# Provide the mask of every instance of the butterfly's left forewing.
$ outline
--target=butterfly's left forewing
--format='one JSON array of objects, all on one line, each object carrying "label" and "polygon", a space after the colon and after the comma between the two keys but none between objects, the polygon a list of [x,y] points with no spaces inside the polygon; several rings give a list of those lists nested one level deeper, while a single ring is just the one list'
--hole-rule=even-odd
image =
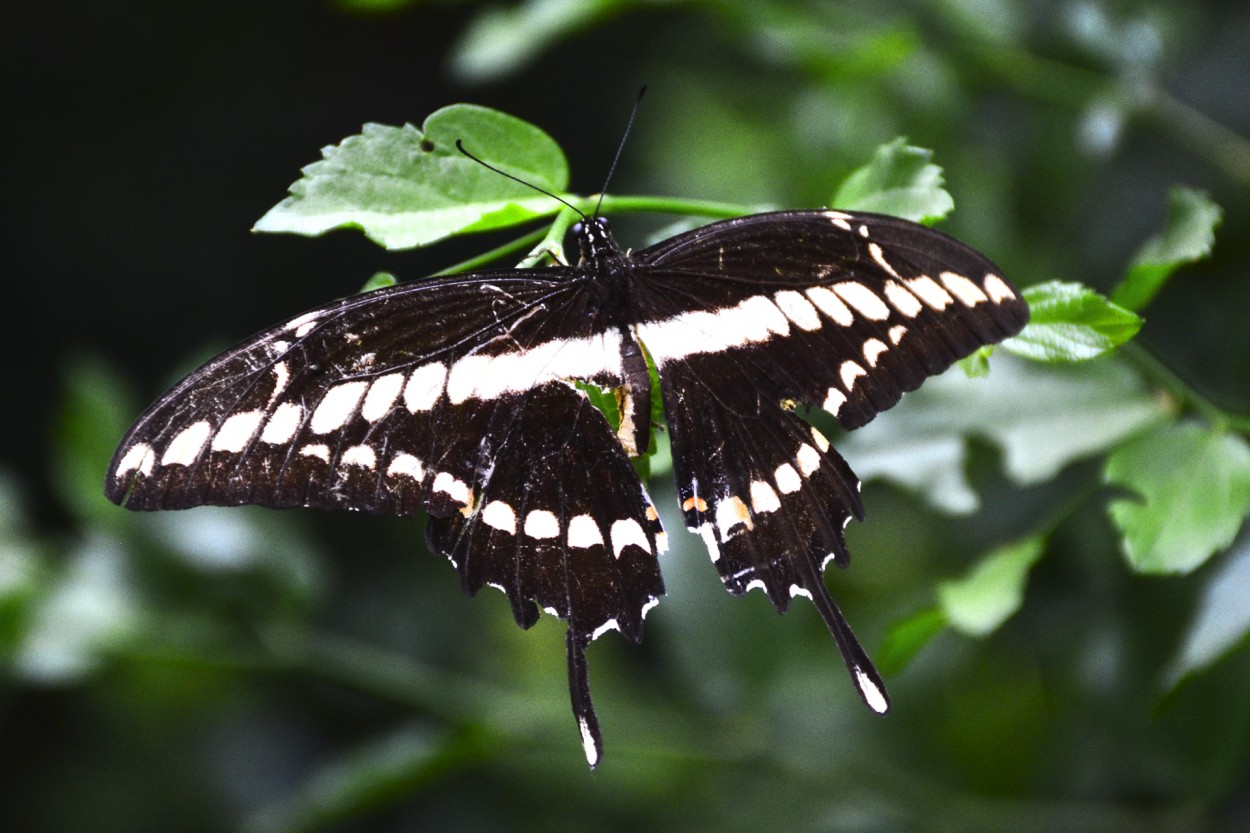
[{"label": "butterfly's left forewing", "polygon": [[[606,379],[616,373],[611,344],[593,333],[593,323],[561,342],[552,344],[539,312],[576,301],[579,294],[574,283],[513,272],[489,281],[454,279],[431,280],[363,294],[308,312],[252,337],[202,366],[162,397],[138,421],[123,440],[110,467],[106,485],[108,497],[133,509],[179,508],[203,504],[338,507],[410,514],[442,492],[429,488],[462,417],[481,406],[534,387],[562,361],[573,361],[579,335]],[[527,363],[516,356],[545,343],[549,361]]]},{"label": "butterfly's left forewing", "polygon": [[429,280],[364,294],[309,312],[255,336],[204,365],[155,403],[124,438],[107,473],[107,496],[133,509],[181,508],[205,504],[340,508],[406,515],[429,511],[428,537],[434,549],[450,557],[469,593],[491,584],[507,593],[518,623],[532,625],[539,607],[569,621],[569,665],[574,708],[592,763],[601,748],[582,654],[591,639],[612,628],[637,642],[645,612],[663,592],[657,557],[665,542],[655,510],[610,425],[569,380],[587,380],[610,388],[623,382],[621,331],[601,321],[582,273],[558,267]]}]

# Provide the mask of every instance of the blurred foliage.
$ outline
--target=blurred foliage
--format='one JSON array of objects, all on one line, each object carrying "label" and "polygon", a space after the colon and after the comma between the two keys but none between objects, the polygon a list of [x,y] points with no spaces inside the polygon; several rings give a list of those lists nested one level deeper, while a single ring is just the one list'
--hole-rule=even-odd
[{"label": "blurred foliage", "polygon": [[[663,565],[669,594],[652,614],[640,650],[609,636],[589,652],[608,755],[593,777],[585,771],[564,693],[563,625],[546,617],[528,634],[517,630],[499,593],[468,601],[442,561],[415,554],[421,526],[388,519],[215,508],[138,517],[115,508],[100,494],[103,466],[141,403],[122,367],[66,351],[42,470],[0,470],[0,657],[4,673],[2,827],[17,830],[670,830],[1235,831],[1250,827],[1250,578],[1245,516],[1250,506],[1250,347],[1243,335],[1250,151],[1246,66],[1250,15],[1237,4],[937,0],[928,2],[530,0],[496,4],[345,0],[318,11],[351,33],[357,17],[413,26],[409,50],[436,51],[447,76],[428,80],[442,98],[412,120],[458,99],[506,101],[508,113],[544,112],[574,73],[592,77],[561,109],[575,108],[576,124],[559,129],[474,110],[485,137],[469,149],[564,193],[575,143],[620,134],[627,102],[643,80],[651,90],[605,207],[639,240],[660,228],[632,215],[644,209],[705,216],[896,195],[884,209],[916,212],[992,256],[1019,285],[1033,285],[1034,326],[991,357],[986,378],[946,373],[837,446],[866,481],[867,521],[849,530],[855,569],[828,578],[840,603],[889,678],[895,709],[882,721],[860,709],[820,620],[804,605],[779,618],[758,594],[729,598],[679,517],[665,516],[675,546]],[[461,171],[475,186],[472,210],[410,237],[371,237],[403,246],[549,214],[552,206],[471,165]],[[369,127],[305,170],[370,209],[404,194],[355,191],[338,164],[404,160],[402,148],[369,146],[366,137],[422,142],[426,129]],[[294,40],[272,44],[271,77],[323,67],[328,98],[346,67]],[[308,234],[371,220],[318,214],[274,209]],[[674,504],[663,447],[651,461],[656,505]],[[500,246],[494,257],[560,245],[541,231]],[[131,78],[158,114],[162,75],[144,70]],[[80,194],[93,222],[119,192]],[[422,177],[419,164],[384,167],[393,186]],[[166,373],[201,336],[165,343]],[[324,299],[286,285],[290,313]],[[451,19],[460,35],[448,43],[419,33]],[[52,513],[31,509],[45,485],[57,504]],[[169,298],[196,291],[190,281],[160,287]],[[570,181],[596,183],[603,170],[575,170]]]}]

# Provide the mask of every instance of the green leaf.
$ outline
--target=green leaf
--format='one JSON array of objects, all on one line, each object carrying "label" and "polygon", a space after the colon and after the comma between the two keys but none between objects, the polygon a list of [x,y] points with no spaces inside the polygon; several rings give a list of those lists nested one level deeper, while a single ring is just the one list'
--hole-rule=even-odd
[{"label": "green leaf", "polygon": [[127,556],[116,542],[102,537],[93,537],[75,548],[59,575],[49,581],[47,591],[36,603],[14,661],[15,670],[25,679],[45,684],[72,683],[94,671],[105,659],[140,632],[145,616],[139,605]]},{"label": "green leaf", "polygon": [[388,806],[445,771],[457,747],[457,738],[422,727],[403,726],[319,767],[305,783],[276,803],[265,808],[253,816],[247,829],[254,832],[328,829],[348,819],[358,818],[382,806]]},{"label": "green leaf", "polygon": [[383,271],[378,271],[371,276],[359,290],[362,293],[393,286],[397,284],[397,280],[393,274]]},{"label": "green leaf", "polygon": [[80,520],[114,528],[127,523],[127,517],[105,498],[103,491],[103,473],[135,410],[127,393],[127,387],[111,367],[98,360],[80,357],[69,362],[64,374],[64,391],[53,434],[52,467],[53,481],[66,508]]},{"label": "green leaf", "polygon": [[1122,535],[1122,547],[1133,568],[1138,572],[1157,574],[1186,573],[1201,565],[1214,553],[1229,546],[1250,509],[1250,448],[1243,437],[1217,431],[1195,422],[1164,424],[1116,450],[1108,460],[1104,474],[1106,481],[1133,491],[1136,497],[1114,500],[1107,509]]},{"label": "green leaf", "polygon": [[969,636],[983,637],[993,632],[1021,607],[1028,572],[1044,552],[1044,541],[1040,536],[1030,538],[998,548],[980,560],[964,578],[942,582],[937,589],[939,601],[951,627]]},{"label": "green leaf", "polygon": [[586,394],[591,404],[605,416],[613,432],[619,431],[621,417],[614,390],[601,387],[592,383],[578,380],[574,382],[574,386]]},{"label": "green leaf", "polygon": [[1214,234],[1222,219],[1222,210],[1206,193],[1193,189],[1177,187],[1171,191],[1168,216],[1165,228],[1160,234],[1147,241],[1135,258],[1124,280],[1112,295],[1112,300],[1121,306],[1133,310],[1141,309],[1150,302],[1173,272],[1182,265],[1207,257],[1214,246]]},{"label": "green leaf", "polygon": [[1045,365],[998,354],[989,377],[971,379],[960,373],[949,373],[928,382],[870,424],[851,433],[839,443],[839,450],[862,479],[884,478],[916,492],[935,507],[950,512],[972,512],[979,502],[963,476],[967,437],[977,435],[1001,446],[1006,474],[1024,486],[1049,480],[1070,462],[1111,449],[1127,437],[1164,418],[1165,411],[1138,375],[1121,363],[1106,360],[1076,365]]},{"label": "green leaf", "polygon": [[987,345],[980,348],[975,352],[956,363],[968,378],[979,378],[987,376],[990,372],[989,363],[989,358],[992,354],[995,345]]},{"label": "green leaf", "polygon": [[24,638],[30,611],[37,605],[53,564],[49,556],[32,536],[27,527],[28,510],[17,481],[6,469],[0,466],[0,667],[7,668],[18,647]]},{"label": "green leaf", "polygon": [[1167,677],[1169,687],[1174,686],[1188,675],[1206,668],[1245,641],[1250,629],[1250,563],[1250,539],[1243,536],[1243,540],[1227,557],[1210,577],[1201,595],[1194,618],[1190,625],[1183,645],[1171,665]]},{"label": "green leaf", "polygon": [[[647,482],[653,474],[652,461],[660,448],[656,427],[664,424],[664,414],[657,370],[653,362],[647,357],[651,388],[653,392],[651,399],[650,419],[647,446],[638,457],[630,459],[642,479]],[[620,409],[615,389],[603,388],[588,382],[576,381],[575,386],[586,394],[591,404],[605,416],[613,432],[619,431],[621,419]],[[668,465],[670,461],[664,460],[663,464]]]},{"label": "green leaf", "polygon": [[1103,355],[1136,335],[1143,323],[1140,317],[1080,283],[1052,281],[1023,290],[1023,295],[1030,308],[1030,321],[1020,334],[1002,343],[1003,349],[1027,358],[1048,362],[1081,362]]},{"label": "green leaf", "polygon": [[918,611],[893,623],[888,630],[883,644],[880,650],[876,652],[876,659],[879,670],[888,676],[901,672],[919,652],[947,626],[947,614],[941,607],[930,607]]},{"label": "green leaf", "polygon": [[303,177],[290,187],[291,194],[257,222],[255,231],[318,235],[337,228],[359,228],[372,240],[391,250],[424,245],[459,233],[504,227],[556,212],[561,206],[555,201],[462,155],[455,146],[456,140],[485,161],[536,186],[558,194],[567,187],[568,165],[559,146],[541,129],[509,115],[481,106],[458,104],[438,110],[427,119],[422,128],[366,124],[362,133],[346,138],[341,144],[323,149],[323,159],[302,169]]},{"label": "green leaf", "polygon": [[484,8],[467,28],[459,42],[453,47],[449,59],[451,70],[462,80],[472,83],[485,83],[515,73],[557,42],[599,21],[616,10],[632,4],[617,0],[528,0],[519,4],[491,6]]},{"label": "green leaf", "polygon": [[883,213],[930,224],[947,216],[954,207],[953,199],[943,186],[943,173],[940,167],[930,162],[933,153],[926,149],[907,145],[905,138],[899,137],[888,144],[878,147],[869,163],[851,173],[844,181],[833,198],[831,205],[843,209]]}]

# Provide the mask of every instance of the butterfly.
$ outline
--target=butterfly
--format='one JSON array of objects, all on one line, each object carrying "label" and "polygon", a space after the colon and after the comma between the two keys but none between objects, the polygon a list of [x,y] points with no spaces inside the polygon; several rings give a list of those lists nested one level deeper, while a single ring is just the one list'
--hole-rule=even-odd
[{"label": "butterfly", "polygon": [[[602,759],[602,736],[591,699],[585,649],[609,629],[639,643],[645,616],[664,593],[659,558],[667,549],[666,532],[631,459],[648,450],[653,397],[663,402],[681,514],[688,529],[701,536],[726,588],[736,596],[760,588],[780,613],[799,595],[812,601],[836,641],[859,695],[875,713],[890,707],[884,683],[833,600],[822,576],[828,562],[848,566],[844,526],[863,515],[859,480],[821,432],[802,417],[804,409],[823,409],[848,429],[858,428],[955,361],[1018,332],[1028,320],[1027,304],[989,259],[943,233],[894,217],[835,209],[768,212],[711,223],[634,252],[620,249],[605,218],[589,216],[575,228],[578,264],[488,271],[418,280],[336,301],[264,330],[204,364],[156,401],[125,435],[105,475],[108,498],[133,510],[178,509],[207,504],[346,509],[411,516],[426,512],[428,546],[450,559],[469,595],[488,585],[505,592],[518,625],[528,629],[543,611],[568,621],[566,641],[572,707],[591,768]],[[613,421],[591,402],[588,386],[610,392],[618,407]]]}]

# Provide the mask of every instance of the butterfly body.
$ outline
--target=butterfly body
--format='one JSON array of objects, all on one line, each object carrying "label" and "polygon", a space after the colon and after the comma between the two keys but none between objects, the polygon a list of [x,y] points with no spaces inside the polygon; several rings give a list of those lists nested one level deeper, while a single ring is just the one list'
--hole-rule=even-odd
[{"label": "butterfly body", "polygon": [[[792,211],[753,215],[695,229],[637,252],[622,251],[602,218],[590,218],[578,228],[579,264],[428,279],[370,292],[313,310],[246,340],[196,371],[156,402],[123,439],[107,475],[106,494],[131,509],[182,508],[202,504],[342,508],[409,515],[427,511],[429,546],[451,558],[468,593],[491,584],[507,594],[517,623],[529,628],[542,609],[569,621],[568,654],[573,707],[592,766],[602,753],[583,652],[591,640],[611,628],[638,642],[645,614],[664,592],[658,559],[668,545],[656,510],[629,460],[648,448],[652,397],[661,397],[670,433],[678,497],[687,527],[701,535],[726,587],[736,595],[760,587],[781,612],[797,594],[812,599],[835,638],[863,700],[878,713],[889,707],[883,684],[834,603],[821,576],[826,562],[849,563],[842,528],[863,513],[856,476],[798,409],[822,407],[849,429],[858,427],[964,355],[1016,333],[1027,320],[1027,306],[989,260],[946,235],[896,218],[838,211]],[[615,430],[577,383],[616,391],[622,419]],[[653,391],[648,357],[658,371],[659,391]]]}]

